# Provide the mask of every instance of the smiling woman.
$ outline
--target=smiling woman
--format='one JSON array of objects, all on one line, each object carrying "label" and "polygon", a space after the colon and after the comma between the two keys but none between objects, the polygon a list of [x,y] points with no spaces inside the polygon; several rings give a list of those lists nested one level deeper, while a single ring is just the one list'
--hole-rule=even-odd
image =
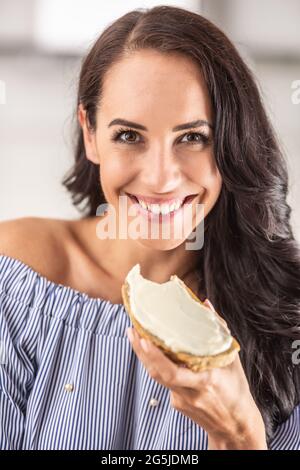
[{"label": "smiling woman", "polygon": [[[253,75],[229,39],[216,27],[201,15],[169,6],[161,6],[146,10],[134,10],[121,17],[104,30],[83,61],[78,88],[75,164],[63,181],[77,207],[84,204],[82,218],[70,221],[25,220],[0,224],[0,256],[1,328],[6,360],[1,366],[1,408],[0,447],[7,449],[300,449],[300,368],[293,361],[293,340],[299,339],[300,289],[300,255],[290,224],[291,209],[287,203],[288,177],[286,166],[263,106]],[[209,298],[242,348],[235,361],[226,367],[196,373],[176,366],[152,345],[144,352],[136,337],[131,349],[125,330],[132,324],[122,303],[121,288],[128,272],[138,262],[141,267],[141,274],[150,281],[164,283],[176,274],[200,299]],[[117,220],[132,218],[131,209],[138,208],[134,221],[140,224],[145,217],[150,228],[159,226],[159,237],[98,236],[98,224],[109,221],[109,214],[97,217],[99,205],[106,203],[115,210]],[[204,226],[205,242],[201,248],[187,250],[185,242],[194,231]],[[121,196],[130,204],[128,213],[118,208]],[[174,230],[168,238],[161,237],[161,231],[167,226]],[[188,228],[178,239],[173,235],[179,227]],[[203,217],[198,218],[198,207],[203,207]]]},{"label": "smiling woman", "polygon": [[[219,196],[222,184],[222,180],[215,161],[213,150],[213,112],[207,88],[197,64],[183,55],[173,53],[162,54],[156,49],[145,48],[131,53],[127,52],[123,59],[115,60],[103,78],[102,92],[97,101],[94,117],[90,117],[83,98],[78,100],[79,120],[82,128],[84,143],[84,160],[89,160],[100,168],[99,177],[106,198],[116,209],[119,196],[124,193],[130,195],[130,206],[134,197],[140,217],[149,220],[148,230],[143,231],[142,245],[151,249],[167,250],[176,249],[179,265],[187,264],[187,271],[194,269],[197,261],[195,254],[184,249],[182,244],[197,225],[197,205],[203,204],[204,210],[204,217],[209,213]],[[162,226],[157,240],[150,236],[149,232],[157,222]],[[172,234],[168,239],[163,237],[163,222],[167,223]],[[194,196],[189,205],[180,203],[191,195]],[[175,236],[175,232],[182,227],[184,229],[181,238]],[[125,117],[117,117],[120,109],[127,110]],[[190,209],[192,221],[189,225],[189,215],[186,209]],[[117,260],[118,254],[114,243],[114,251]],[[81,81],[84,82],[84,64]],[[120,82],[119,76],[127,78]],[[95,128],[91,123],[96,120]],[[88,96],[83,89],[83,96]]]}]

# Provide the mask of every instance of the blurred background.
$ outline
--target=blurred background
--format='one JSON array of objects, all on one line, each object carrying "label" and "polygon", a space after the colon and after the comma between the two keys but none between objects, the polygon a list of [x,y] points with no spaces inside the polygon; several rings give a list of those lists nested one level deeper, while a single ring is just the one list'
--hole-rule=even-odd
[{"label": "blurred background", "polygon": [[77,218],[81,214],[72,206],[70,197],[61,184],[61,180],[73,162],[72,124],[74,120],[76,89],[81,59],[103,28],[119,16],[133,9],[154,6],[159,4],[179,6],[202,14],[219,26],[232,40],[254,72],[268,113],[273,123],[288,163],[290,179],[290,189],[288,201],[292,208],[292,224],[296,238],[300,241],[300,170],[299,147],[300,111],[300,80],[300,0],[294,0],[207,0],[155,1],[113,0],[106,2],[98,0],[0,0],[0,220],[11,219],[24,216],[35,216],[59,218]]}]

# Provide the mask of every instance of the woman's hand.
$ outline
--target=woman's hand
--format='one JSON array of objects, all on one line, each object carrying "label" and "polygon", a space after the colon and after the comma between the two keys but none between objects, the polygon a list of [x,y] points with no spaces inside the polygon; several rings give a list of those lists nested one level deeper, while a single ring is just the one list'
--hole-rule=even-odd
[{"label": "woman's hand", "polygon": [[[151,342],[139,337],[138,333],[133,329],[129,329],[134,335],[132,347],[152,378],[170,390],[170,402],[173,407],[191,419],[200,426],[205,429],[208,434],[208,446],[209,450],[216,449],[267,449],[264,423],[261,415],[250,392],[248,383],[238,353],[234,361],[228,366],[200,372],[196,372],[174,363],[158,348]],[[205,301],[208,307],[213,309],[210,303]]]}]

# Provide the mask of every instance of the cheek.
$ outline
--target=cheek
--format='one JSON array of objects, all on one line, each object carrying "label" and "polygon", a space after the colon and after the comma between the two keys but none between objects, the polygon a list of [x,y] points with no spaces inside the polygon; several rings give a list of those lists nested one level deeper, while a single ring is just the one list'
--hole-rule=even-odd
[{"label": "cheek", "polygon": [[198,162],[197,168],[193,168],[192,179],[195,181],[206,191],[202,200],[205,204],[208,211],[213,207],[219,196],[221,191],[222,185],[222,178],[220,173],[211,154],[207,154],[202,160]]},{"label": "cheek", "polygon": [[211,171],[207,173],[206,178],[205,185],[206,183],[206,188],[209,194],[213,199],[217,199],[220,193],[222,186],[222,178],[220,173],[217,167],[213,166],[212,168],[211,166]]},{"label": "cheek", "polygon": [[128,160],[119,158],[111,158],[109,159],[102,159],[100,166],[100,177],[101,185],[104,191],[111,193],[117,191],[126,185],[130,184],[130,182],[135,178],[135,173],[133,165],[128,164]]},{"label": "cheek", "polygon": [[191,162],[192,164],[189,165],[188,170],[191,179],[195,180],[200,185],[208,190],[219,190],[222,184],[222,179],[213,157],[210,152],[207,154],[202,154],[200,158],[199,157]]},{"label": "cheek", "polygon": [[210,174],[210,184],[212,192],[216,193],[220,193],[222,185],[222,178],[220,173],[217,167],[215,166],[214,166]]},{"label": "cheek", "polygon": [[207,182],[204,201],[205,205],[205,215],[207,215],[215,205],[220,195],[222,187],[222,179],[220,174],[217,170],[214,173],[210,175],[210,178],[207,178]]}]

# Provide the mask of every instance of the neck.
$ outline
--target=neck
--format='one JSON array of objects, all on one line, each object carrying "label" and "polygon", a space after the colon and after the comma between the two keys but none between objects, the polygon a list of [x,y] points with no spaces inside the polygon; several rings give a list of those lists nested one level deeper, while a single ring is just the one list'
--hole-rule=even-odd
[{"label": "neck", "polygon": [[98,239],[96,232],[96,227],[100,217],[92,217],[87,220],[89,236],[87,242],[94,261],[108,272],[123,282],[128,272],[135,264],[139,263],[141,267],[141,272],[142,276],[152,281],[161,283],[169,280],[171,275],[175,274],[183,280],[191,275],[199,265],[199,255],[200,250],[187,250],[184,242],[172,249],[166,250],[156,249],[144,245],[143,240],[139,240],[114,238]]}]

